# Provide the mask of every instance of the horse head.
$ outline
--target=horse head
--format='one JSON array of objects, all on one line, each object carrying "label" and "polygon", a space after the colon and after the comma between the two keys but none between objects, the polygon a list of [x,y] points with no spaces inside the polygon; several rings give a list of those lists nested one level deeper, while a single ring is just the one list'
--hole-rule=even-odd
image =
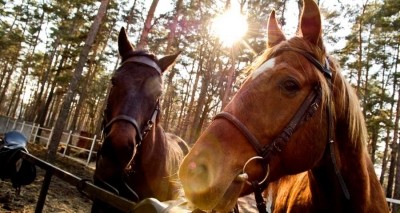
[{"label": "horse head", "polygon": [[142,50],[134,50],[123,27],[119,33],[118,42],[118,48],[121,59],[121,64],[112,77],[111,82],[112,86],[109,92],[107,100],[107,105],[104,114],[103,126],[104,140],[99,152],[94,179],[96,184],[129,199],[137,200],[139,196],[127,186],[127,178],[130,173],[134,172],[135,162],[135,157],[141,144],[145,143],[153,138],[147,136],[155,133],[153,126],[157,125],[160,110],[159,106],[160,97],[162,93],[162,74],[175,60],[179,53],[174,55],[168,55],[158,60],[154,55]]},{"label": "horse head", "polygon": [[[187,198],[200,208],[227,211],[233,208],[238,197],[251,193],[255,187],[263,190],[269,182],[275,181],[284,176],[291,175],[317,168],[332,167],[331,155],[336,157],[340,162],[341,155],[338,150],[345,150],[344,143],[332,143],[334,140],[349,141],[356,141],[361,143],[348,144],[350,152],[365,153],[362,143],[365,139],[365,129],[362,116],[354,92],[347,92],[351,89],[338,71],[339,67],[326,53],[322,40],[321,16],[317,4],[312,0],[304,0],[297,36],[290,39],[286,39],[275,17],[275,12],[271,13],[268,22],[268,36],[267,49],[250,67],[251,73],[221,114],[217,114],[210,126],[202,133],[181,165],[179,175]],[[330,157],[327,147],[331,142],[334,147]],[[340,137],[335,134],[339,129],[344,131]],[[343,191],[348,190],[343,183]]]}]

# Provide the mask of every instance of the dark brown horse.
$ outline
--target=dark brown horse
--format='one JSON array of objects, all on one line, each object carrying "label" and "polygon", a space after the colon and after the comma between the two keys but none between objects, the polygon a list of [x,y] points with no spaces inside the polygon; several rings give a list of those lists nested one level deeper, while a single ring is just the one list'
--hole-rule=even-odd
[{"label": "dark brown horse", "polygon": [[[112,87],[109,93],[103,123],[104,141],[100,149],[94,176],[95,184],[126,198],[135,201],[151,197],[156,198],[161,201],[177,199],[181,188],[177,176],[179,165],[184,156],[188,151],[188,147],[184,141],[178,137],[164,132],[163,128],[159,125],[160,109],[160,100],[163,88],[162,81],[162,74],[175,60],[178,54],[164,57],[159,59],[145,51],[134,51],[123,28],[122,28],[119,35],[118,42],[119,53],[122,59],[120,66],[111,79]],[[108,209],[107,204],[95,200],[91,212],[115,212],[116,210]]]},{"label": "dark brown horse", "polygon": [[[325,51],[322,40],[322,31],[320,14],[317,4],[312,0],[305,0],[301,16],[298,36],[287,40],[278,25],[273,11],[268,21],[268,37],[267,48],[251,68],[252,72],[232,100],[203,133],[185,158],[180,168],[179,175],[187,198],[201,209],[224,211],[230,210],[235,205],[237,198],[255,191],[257,195],[262,196],[258,191],[263,191],[270,202],[267,206],[274,212],[389,212],[382,188],[377,178],[366,148],[367,133],[364,121],[356,94],[341,74],[338,66]],[[261,198],[261,211],[266,211]]]}]

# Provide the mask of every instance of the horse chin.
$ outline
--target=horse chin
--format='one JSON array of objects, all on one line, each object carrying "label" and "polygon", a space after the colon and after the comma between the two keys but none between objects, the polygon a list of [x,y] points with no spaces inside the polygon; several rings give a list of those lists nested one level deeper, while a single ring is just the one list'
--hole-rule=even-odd
[{"label": "horse chin", "polygon": [[117,173],[116,170],[117,170],[115,165],[109,160],[105,159],[104,157],[100,155],[98,160],[97,162],[96,169],[94,175],[96,179],[103,180],[103,181],[109,179],[116,173]]},{"label": "horse chin", "polygon": [[241,184],[233,182],[230,186],[225,192],[223,196],[221,198],[218,203],[214,208],[217,212],[231,212],[234,208],[241,193],[242,189],[244,185],[243,183]]},{"label": "horse chin", "polygon": [[199,194],[193,194],[192,199],[189,199],[194,205],[200,209],[205,210],[214,210],[220,212],[231,212],[236,204],[237,200],[245,183],[233,182],[224,192],[222,191],[216,190],[212,188],[207,192],[201,195]]}]

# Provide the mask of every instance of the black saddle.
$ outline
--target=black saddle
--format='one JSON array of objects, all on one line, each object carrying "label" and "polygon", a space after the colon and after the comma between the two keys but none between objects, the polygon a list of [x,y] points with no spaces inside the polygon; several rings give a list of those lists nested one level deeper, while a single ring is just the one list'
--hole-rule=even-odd
[{"label": "black saddle", "polygon": [[10,179],[14,188],[19,188],[23,185],[27,185],[31,183],[35,180],[36,176],[36,168],[34,164],[22,158],[22,152],[28,153],[28,150],[26,148],[27,141],[24,135],[17,131],[11,131],[6,133],[0,142],[0,179],[5,180]]}]

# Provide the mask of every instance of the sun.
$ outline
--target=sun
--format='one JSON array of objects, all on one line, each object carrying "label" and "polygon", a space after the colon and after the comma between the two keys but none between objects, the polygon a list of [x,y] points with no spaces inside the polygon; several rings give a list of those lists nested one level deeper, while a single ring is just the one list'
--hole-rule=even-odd
[{"label": "sun", "polygon": [[216,36],[220,39],[223,45],[228,46],[232,46],[236,42],[240,40],[246,33],[248,28],[247,20],[245,16],[241,14],[239,10],[235,10],[231,8],[224,13],[214,19],[211,24],[211,33]]}]

